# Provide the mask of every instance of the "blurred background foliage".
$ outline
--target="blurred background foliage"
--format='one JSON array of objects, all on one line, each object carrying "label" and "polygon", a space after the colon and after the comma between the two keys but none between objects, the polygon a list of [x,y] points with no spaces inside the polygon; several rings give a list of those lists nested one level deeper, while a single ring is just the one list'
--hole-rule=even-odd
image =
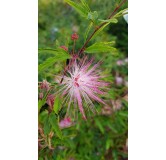
[{"label": "blurred background foliage", "polygon": [[[93,116],[86,122],[81,119],[74,125],[68,128],[62,129],[61,133],[64,137],[53,136],[51,142],[55,149],[50,149],[47,147],[43,149],[39,149],[39,160],[106,160],[127,160],[128,155],[127,154],[128,147],[127,143],[128,131],[128,107],[127,103],[128,79],[128,25],[124,18],[118,18],[118,23],[109,25],[104,30],[104,31],[93,40],[89,42],[88,46],[95,42],[106,41],[115,41],[115,46],[118,51],[116,54],[106,53],[98,53],[90,54],[90,56],[94,56],[96,61],[100,60],[104,61],[101,66],[102,73],[108,76],[104,79],[112,84],[109,90],[109,97],[108,102],[109,106],[98,107],[97,102],[95,106],[99,108],[99,115]],[[62,0],[39,0],[38,37],[38,44],[39,48],[54,48],[65,45],[71,49],[73,43],[70,39],[71,34],[76,31],[79,35],[79,39],[76,44],[76,48],[77,50],[81,48],[84,42],[84,34],[89,24],[89,21],[82,18],[75,10]],[[86,0],[92,11],[97,11],[100,19],[106,19],[121,1],[119,0]],[[57,63],[41,72],[39,72],[39,81],[41,82],[45,79],[52,84],[56,75],[62,72],[65,62],[57,62]],[[45,129],[47,138],[50,129],[47,123],[48,115],[47,110],[44,110],[39,116],[40,127]],[[50,54],[40,53],[38,59],[40,65],[46,58],[51,56]],[[127,2],[120,8],[122,9],[127,8]],[[79,0],[75,0],[75,2],[79,2]]]}]

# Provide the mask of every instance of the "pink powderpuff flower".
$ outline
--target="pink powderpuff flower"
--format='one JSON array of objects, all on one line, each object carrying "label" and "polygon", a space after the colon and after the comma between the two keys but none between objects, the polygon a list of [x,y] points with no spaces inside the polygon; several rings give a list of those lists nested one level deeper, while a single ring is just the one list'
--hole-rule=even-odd
[{"label": "pink powderpuff flower", "polygon": [[79,109],[83,117],[83,119],[87,119],[84,112],[84,108],[88,110],[90,109],[94,114],[95,110],[95,107],[92,101],[96,101],[106,105],[105,102],[98,96],[105,94],[106,92],[102,91],[110,84],[101,80],[100,72],[97,68],[99,67],[101,63],[100,62],[92,66],[93,59],[92,59],[88,61],[86,56],[81,60],[71,59],[72,63],[70,67],[69,66],[67,70],[62,83],[60,84],[62,87],[59,92],[61,93],[61,97],[65,97],[64,102],[68,103],[67,114],[69,113],[70,108],[74,107],[74,109],[80,108]]},{"label": "pink powderpuff flower", "polygon": [[72,122],[70,118],[66,118],[62,120],[61,120],[59,124],[60,128],[65,128],[71,126]]}]

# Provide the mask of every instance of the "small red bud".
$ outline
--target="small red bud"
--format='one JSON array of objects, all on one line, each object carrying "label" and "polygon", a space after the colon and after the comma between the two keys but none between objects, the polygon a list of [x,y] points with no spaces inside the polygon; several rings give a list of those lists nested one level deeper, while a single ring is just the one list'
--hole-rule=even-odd
[{"label": "small red bud", "polygon": [[73,40],[76,40],[80,37],[76,34],[78,33],[73,33],[71,36],[72,41]]},{"label": "small red bud", "polygon": [[60,46],[60,48],[65,49],[63,50],[68,51],[68,48],[65,46]]}]

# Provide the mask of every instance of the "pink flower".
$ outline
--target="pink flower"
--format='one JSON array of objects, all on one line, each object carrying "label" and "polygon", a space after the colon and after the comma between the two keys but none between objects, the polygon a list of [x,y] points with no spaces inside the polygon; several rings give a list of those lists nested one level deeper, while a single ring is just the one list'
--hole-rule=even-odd
[{"label": "pink flower", "polygon": [[61,85],[62,85],[60,92],[62,92],[62,97],[66,97],[65,98],[66,103],[68,103],[67,113],[68,113],[71,107],[77,108],[77,105],[84,119],[86,119],[85,113],[84,112],[84,108],[89,109],[94,113],[95,111],[95,107],[92,101],[96,101],[105,104],[105,102],[98,96],[106,93],[102,90],[105,89],[107,85],[108,87],[108,83],[101,80],[100,71],[97,69],[101,63],[100,62],[92,66],[93,59],[87,61],[87,57],[86,57],[79,61],[74,59],[72,59],[72,64],[68,69]]},{"label": "pink flower", "polygon": [[124,64],[125,63],[121,60],[119,60],[116,62],[118,66],[120,66]]},{"label": "pink flower", "polygon": [[119,76],[115,77],[116,79],[116,83],[117,85],[121,85],[123,82],[123,78],[121,77],[117,77]]},{"label": "pink flower", "polygon": [[59,124],[60,128],[65,128],[71,126],[72,123],[70,118],[66,118],[62,120],[61,120]]}]

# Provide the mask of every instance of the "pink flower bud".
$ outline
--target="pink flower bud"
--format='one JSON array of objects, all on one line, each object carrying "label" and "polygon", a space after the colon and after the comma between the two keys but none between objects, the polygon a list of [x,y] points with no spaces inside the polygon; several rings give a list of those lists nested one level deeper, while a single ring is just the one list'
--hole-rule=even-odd
[{"label": "pink flower bud", "polygon": [[39,99],[42,99],[43,97],[43,92],[39,93]]},{"label": "pink flower bud", "polygon": [[75,33],[71,35],[71,39],[74,40],[76,40],[80,37],[76,34],[78,33]]},{"label": "pink flower bud", "polygon": [[117,85],[121,85],[123,82],[123,78],[121,77],[116,77],[116,83]]},{"label": "pink flower bud", "polygon": [[125,63],[121,60],[119,60],[116,62],[118,66],[120,66],[124,64]]},{"label": "pink flower bud", "polygon": [[45,80],[44,79],[40,86],[41,89],[46,89],[48,92],[49,88],[50,90],[49,83]]},{"label": "pink flower bud", "polygon": [[65,49],[63,50],[68,51],[68,48],[65,46],[60,46],[60,48]]},{"label": "pink flower bud", "polygon": [[54,100],[55,96],[52,94],[51,94],[47,96],[47,103],[51,108],[54,104]]}]

